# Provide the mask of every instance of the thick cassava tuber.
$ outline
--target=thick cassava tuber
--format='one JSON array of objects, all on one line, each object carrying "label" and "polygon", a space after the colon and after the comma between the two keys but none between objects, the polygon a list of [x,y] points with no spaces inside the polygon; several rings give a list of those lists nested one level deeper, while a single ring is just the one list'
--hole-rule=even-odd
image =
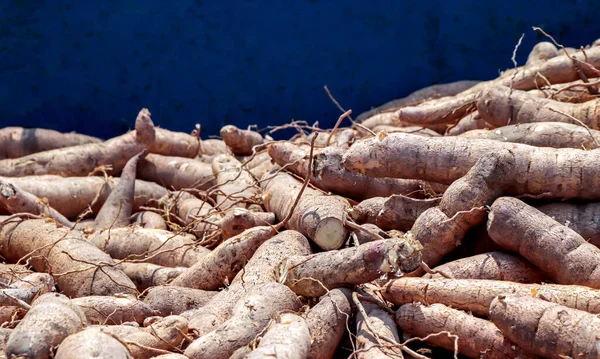
[{"label": "thick cassava tuber", "polygon": [[554,202],[535,207],[540,211],[549,216],[561,224],[575,231],[588,242],[600,248],[600,216],[597,215],[600,213],[600,202],[583,203],[585,204],[561,202]]},{"label": "thick cassava tuber", "polygon": [[[344,219],[346,215],[346,210],[350,208],[349,202],[341,197],[327,195],[307,187],[301,197],[286,227],[298,231],[311,239],[324,250],[328,250],[340,248],[347,238],[348,232],[344,225]],[[290,175],[285,173],[272,174],[268,172],[263,179],[262,185],[265,208],[276,215],[277,219],[281,221],[288,215],[303,184]]]},{"label": "thick cassava tuber", "polygon": [[235,208],[230,210],[220,219],[215,223],[221,230],[223,239],[227,239],[239,234],[248,229],[259,226],[266,226],[275,224],[275,215],[270,212],[261,212],[251,211],[247,209],[239,208]]},{"label": "thick cassava tuber", "polygon": [[[459,353],[470,358],[480,358],[483,352],[486,358],[524,358],[526,353],[520,347],[516,346],[496,328],[496,326],[488,321],[440,304],[434,304],[427,306],[419,303],[411,304],[402,305],[396,313],[395,320],[399,327],[405,332],[421,338],[428,336],[427,342],[453,352],[457,348]],[[446,334],[432,335],[441,332],[449,332],[454,338]]]},{"label": "thick cassava tuber", "polygon": [[589,243],[573,230],[563,225],[536,209],[515,198],[503,197],[496,200],[492,205],[488,221],[488,233],[493,240],[506,249],[518,253],[530,262],[545,272],[555,281],[562,284],[576,284],[588,286],[594,288],[600,288],[600,248]]},{"label": "thick cassava tuber", "polygon": [[252,176],[235,157],[228,155],[220,155],[215,157],[212,163],[212,169],[216,179],[216,183],[218,190],[216,197],[216,203],[221,210],[225,210],[238,207],[244,208],[248,208],[258,200],[260,190],[255,180]]},{"label": "thick cassava tuber", "polygon": [[470,131],[484,129],[488,129],[493,127],[481,119],[481,117],[477,111],[475,111],[462,118],[455,126],[448,129],[446,134],[450,136],[455,136],[463,134]]},{"label": "thick cassava tuber", "polygon": [[188,310],[202,307],[210,301],[218,292],[214,291],[205,291],[186,287],[168,286],[154,286],[148,290],[143,301],[161,316],[176,315],[180,314]]},{"label": "thick cassava tuber", "polygon": [[561,122],[538,122],[536,123],[528,123],[506,126],[490,130],[476,130],[465,132],[459,136],[462,137],[476,139],[488,139],[505,142],[519,143],[541,147],[566,148],[589,149],[594,149],[600,147],[600,131],[588,129],[580,125]]},{"label": "thick cassava tuber", "polygon": [[382,206],[376,217],[375,222],[379,227],[385,230],[390,229],[396,229],[404,231],[410,230],[418,217],[426,210],[439,205],[441,198],[417,199],[401,195],[392,195],[384,201]]},{"label": "thick cassava tuber", "polygon": [[118,268],[122,270],[135,284],[138,290],[142,291],[155,286],[166,285],[186,270],[188,268],[182,267],[167,267],[149,263],[133,263],[123,262],[118,264]]},{"label": "thick cassava tuber", "polygon": [[233,279],[239,270],[247,263],[259,246],[272,237],[276,232],[273,227],[260,226],[249,229],[236,236],[229,238],[203,257],[198,259],[195,264],[182,273],[172,281],[171,285],[207,290],[215,290],[220,288]]},{"label": "thick cassava tuber", "polygon": [[202,334],[208,333],[230,317],[235,303],[241,298],[252,288],[260,284],[277,282],[279,278],[277,267],[283,259],[294,256],[305,256],[311,253],[310,246],[307,239],[300,233],[292,230],[288,230],[280,233],[268,240],[259,247],[243,269],[233,279],[230,286],[219,292],[208,302],[198,310],[187,312],[190,319],[190,327]]},{"label": "thick cassava tuber", "polygon": [[[311,183],[324,190],[343,196],[361,200],[373,197],[386,197],[393,194],[422,195],[426,188],[434,186],[437,191],[444,190],[442,186],[427,183],[417,180],[408,180],[389,178],[375,178],[366,176],[359,173],[349,171],[343,167],[342,158],[345,149],[333,147],[321,149],[314,155],[311,177]],[[309,152],[291,143],[280,142],[269,145],[269,153],[276,163],[285,167],[301,177],[306,177],[309,171],[308,165],[309,161]]]},{"label": "thick cassava tuber", "polygon": [[367,223],[376,224],[377,217],[382,209],[384,204],[388,199],[384,197],[374,197],[369,199],[362,201],[347,211],[348,214],[352,219],[358,223]]},{"label": "thick cassava tuber", "polygon": [[312,307],[306,316],[306,321],[310,334],[311,344],[309,352],[307,357],[311,359],[325,359],[332,358],[346,330],[347,326],[352,314],[351,299],[351,291],[346,288],[340,288],[331,290],[320,298],[319,302]]},{"label": "thick cassava tuber", "polygon": [[402,237],[404,233],[399,231],[390,231],[390,233],[385,232],[380,228],[373,224],[367,223],[353,229],[353,235],[352,240],[359,244],[363,244],[369,242],[382,239],[388,239],[394,237]]},{"label": "thick cassava tuber", "polygon": [[559,55],[559,52],[556,46],[550,42],[543,41],[538,43],[537,43],[529,54],[526,64],[526,66],[536,65],[540,65],[550,59],[555,57]]},{"label": "thick cassava tuber", "polygon": [[569,308],[539,299],[526,296],[499,296],[490,304],[490,317],[492,321],[504,334],[507,338],[532,355],[536,355],[548,358],[597,358],[600,354],[597,334],[600,330],[600,319],[596,316],[583,311]]},{"label": "thick cassava tuber", "polygon": [[94,171],[98,167],[103,166],[106,171],[111,174],[120,173],[129,159],[145,149],[150,150],[154,143],[155,137],[154,125],[150,117],[150,113],[147,109],[143,109],[139,112],[135,125],[135,130],[102,143],[92,143],[41,152],[14,159],[0,160],[0,175],[15,177],[34,175],[53,174],[65,177],[72,176],[86,176]]},{"label": "thick cassava tuber", "polygon": [[[594,100],[579,104],[573,104],[561,102],[550,99],[539,98],[526,92],[516,90],[503,86],[486,88],[478,99],[477,108],[483,120],[496,127],[512,124],[538,122],[564,122],[577,124],[582,123],[587,127],[598,130],[600,126],[598,119],[600,112],[600,101]],[[573,117],[579,121],[572,121]]]},{"label": "thick cassava tuber", "polygon": [[154,311],[147,305],[134,297],[122,296],[93,296],[76,298],[71,300],[71,302],[81,308],[86,317],[88,324],[99,324],[118,325],[127,322],[135,322],[142,324],[145,319],[154,315]]},{"label": "thick cassava tuber", "polygon": [[210,164],[201,162],[197,159],[172,156],[163,156],[154,154],[150,154],[141,160],[137,168],[137,177],[141,179],[159,184],[162,186],[171,190],[177,190],[191,188],[205,190],[214,185],[214,176]]},{"label": "thick cassava tuber", "polygon": [[375,303],[365,300],[358,303],[363,307],[364,311],[359,310],[356,315],[357,336],[356,341],[358,352],[357,359],[382,359],[391,357],[398,355],[399,347],[396,348],[383,346],[379,344],[380,342],[391,345],[400,343],[398,331],[393,316]]},{"label": "thick cassava tuber", "polygon": [[148,211],[141,211],[143,212],[138,212],[131,216],[131,223],[133,226],[137,226],[148,229],[154,229],[167,230],[167,226],[166,223],[160,214],[154,212]]},{"label": "thick cassava tuber", "polygon": [[79,331],[86,325],[86,317],[79,307],[74,304],[65,296],[53,293],[48,293],[38,298],[25,316],[11,333],[6,346],[6,353],[9,358],[52,358],[54,347],[59,345],[66,337]]},{"label": "thick cassava tuber", "polygon": [[458,259],[433,268],[432,271],[437,274],[426,274],[424,278],[443,278],[444,276],[459,279],[482,279],[499,280],[526,283],[540,283],[546,280],[546,275],[527,261],[521,257],[507,253],[496,251]]},{"label": "thick cassava tuber", "polygon": [[468,95],[442,98],[434,101],[428,101],[415,106],[409,106],[401,108],[394,113],[399,122],[414,124],[426,127],[433,125],[446,124],[457,121],[466,115],[475,108],[474,103],[476,99],[476,95]]},{"label": "thick cassava tuber", "polygon": [[[423,138],[406,134],[397,133],[358,141],[344,154],[344,164],[346,168],[376,177],[420,178],[430,181],[449,184],[464,176],[475,163],[486,154],[491,155],[503,152],[511,158],[504,166],[511,166],[512,177],[504,178],[488,179],[489,183],[495,180],[496,188],[502,184],[504,193],[515,194],[543,195],[547,198],[565,199],[576,198],[586,200],[600,200],[600,192],[594,189],[600,188],[598,168],[595,164],[600,158],[600,152],[565,148],[557,149],[479,139],[469,139],[458,137]],[[393,158],[402,158],[403,166],[390,166],[386,164]],[[581,175],[573,176],[574,171],[582,171]]]},{"label": "thick cassava tuber", "polygon": [[356,120],[358,122],[363,122],[369,118],[379,113],[395,109],[425,101],[427,100],[456,95],[472,87],[478,83],[478,81],[457,81],[449,83],[433,85],[416,91],[406,97],[388,102],[380,106],[359,115]]},{"label": "thick cassava tuber", "polygon": [[0,253],[6,258],[14,262],[25,260],[37,271],[44,272],[50,272],[54,275],[58,288],[66,295],[70,297],[77,297],[95,295],[110,295],[122,293],[136,295],[137,291],[132,281],[121,271],[114,266],[114,262],[111,257],[85,240],[81,234],[58,226],[54,223],[43,220],[20,220],[16,219],[0,227]]},{"label": "thick cassava tuber", "polygon": [[386,300],[395,304],[400,305],[417,301],[427,304],[440,303],[459,309],[471,312],[479,316],[487,316],[490,304],[496,296],[509,294],[529,296],[534,296],[572,308],[584,310],[597,315],[600,311],[600,291],[588,287],[569,285],[547,284],[528,284],[496,280],[450,279],[441,278],[437,279],[413,278],[408,277],[392,280],[385,287],[382,293]]},{"label": "thick cassava tuber", "polygon": [[282,313],[276,320],[263,336],[257,348],[245,356],[246,359],[256,359],[270,357],[282,357],[292,359],[303,359],[307,357],[311,344],[311,339],[308,326],[304,318],[292,313]]},{"label": "thick cassava tuber", "polygon": [[[188,193],[180,191],[172,194],[167,197],[163,198],[169,213],[172,211],[186,226],[196,237],[202,239],[206,233],[218,229],[212,222],[216,222],[220,217],[215,208],[207,202]],[[205,218],[206,223],[201,222],[198,218]]]},{"label": "thick cassava tuber", "polygon": [[438,207],[433,207],[426,210],[417,218],[410,232],[423,246],[423,261],[430,266],[434,266],[441,262],[443,257],[459,246],[465,234],[468,230],[485,221],[485,215],[484,208],[503,193],[504,187],[496,182],[512,180],[512,157],[508,153],[501,152],[484,156],[473,166],[467,174],[450,185],[442,197]]},{"label": "thick cassava tuber", "polygon": [[97,138],[76,133],[63,133],[49,129],[37,128],[9,127],[0,129],[0,159],[13,158],[17,158],[40,152],[61,148],[101,142],[101,140]]},{"label": "thick cassava tuber", "polygon": [[220,134],[224,141],[235,155],[252,155],[254,147],[264,143],[264,138],[257,132],[249,130],[243,130],[231,125],[227,125],[220,130]]},{"label": "thick cassava tuber", "polygon": [[100,326],[93,327],[116,338],[122,343],[126,345],[128,350],[133,358],[137,358],[148,359],[163,354],[167,354],[173,351],[181,351],[180,347],[186,339],[188,328],[188,324],[186,319],[180,316],[171,315],[163,318],[157,318],[149,323],[146,327],[142,328],[131,325],[122,325]]},{"label": "thick cassava tuber", "polygon": [[4,206],[8,211],[14,214],[23,213],[29,213],[51,218],[55,220],[63,226],[71,227],[75,225],[71,222],[60,213],[43,201],[34,195],[23,190],[6,180],[0,179],[0,204]]},{"label": "thick cassava tuber", "polygon": [[77,359],[100,358],[129,359],[132,357],[127,348],[123,343],[109,334],[105,333],[98,329],[92,328],[71,335],[64,340],[59,347],[54,358],[57,359]]},{"label": "thick cassava tuber", "polygon": [[201,258],[210,253],[209,250],[198,245],[192,235],[186,234],[178,235],[172,232],[164,230],[139,228],[122,228],[116,229],[106,230],[94,235],[89,239],[95,246],[108,254],[113,258],[118,259],[131,259],[171,267],[188,267],[193,265]]},{"label": "thick cassava tuber", "polygon": [[225,359],[230,357],[235,350],[246,345],[265,329],[272,318],[281,311],[297,311],[300,307],[300,303],[295,294],[286,286],[276,283],[264,283],[249,290],[244,297],[237,302],[230,318],[214,330],[191,343],[185,351],[185,355],[192,359],[208,358],[215,359]]},{"label": "thick cassava tuber", "polygon": [[[73,219],[90,207],[96,214],[118,183],[119,178],[85,177],[64,177],[48,175],[9,178],[3,177],[2,180],[6,180],[25,191],[43,199],[53,208],[69,219]],[[167,189],[157,184],[136,179],[133,206],[133,211],[137,211],[150,200],[158,200],[167,194]],[[1,213],[4,208],[0,208]]]},{"label": "thick cassava tuber", "polygon": [[200,142],[198,137],[186,133],[170,131],[165,129],[156,127],[155,130],[155,140],[153,146],[149,152],[153,154],[181,157],[193,158],[198,155],[200,148]]},{"label": "thick cassava tuber", "polygon": [[418,268],[421,262],[421,245],[409,236],[400,239],[396,238],[365,243],[355,247],[319,253],[308,256],[299,256],[289,257],[280,264],[279,271],[282,277],[282,281],[300,295],[312,297],[324,295],[327,290],[344,286],[361,284],[369,282],[389,273],[411,272]]}]

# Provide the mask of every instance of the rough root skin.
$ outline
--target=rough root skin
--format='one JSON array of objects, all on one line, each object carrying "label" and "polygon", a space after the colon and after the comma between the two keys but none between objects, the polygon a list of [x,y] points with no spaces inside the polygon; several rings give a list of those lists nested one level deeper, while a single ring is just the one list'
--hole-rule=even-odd
[{"label": "rough root skin", "polygon": [[509,197],[503,197],[498,199],[493,203],[488,221],[488,233],[492,239],[506,249],[520,254],[530,262],[547,273],[555,282],[563,284],[577,284],[600,289],[600,249],[584,240],[581,236],[569,228],[562,225],[533,207],[526,204],[518,199]]},{"label": "rough root skin", "polygon": [[567,357],[580,358],[597,358],[600,353],[597,333],[600,331],[600,319],[596,316],[583,311],[573,309],[539,299],[526,296],[519,297],[509,296],[499,296],[490,304],[490,317],[493,323],[512,341],[531,354],[549,358],[563,358]]},{"label": "rough root skin", "polygon": [[403,239],[391,239],[369,242],[356,247],[319,253],[307,257],[303,256],[290,257],[281,263],[279,271],[282,275],[284,282],[298,294],[311,297],[317,297],[325,294],[327,290],[348,285],[356,285],[370,282],[388,273],[410,272],[418,268],[421,262],[421,245],[408,235]]}]

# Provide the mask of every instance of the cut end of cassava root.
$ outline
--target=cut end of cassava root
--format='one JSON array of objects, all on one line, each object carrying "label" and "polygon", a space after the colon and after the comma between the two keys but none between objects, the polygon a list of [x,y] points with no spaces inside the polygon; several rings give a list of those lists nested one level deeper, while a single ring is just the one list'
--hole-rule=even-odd
[{"label": "cut end of cassava root", "polygon": [[324,218],[318,225],[315,231],[314,238],[315,242],[319,243],[322,248],[328,248],[333,249],[341,247],[341,246],[345,240],[346,229],[343,224],[341,220],[337,218]]}]

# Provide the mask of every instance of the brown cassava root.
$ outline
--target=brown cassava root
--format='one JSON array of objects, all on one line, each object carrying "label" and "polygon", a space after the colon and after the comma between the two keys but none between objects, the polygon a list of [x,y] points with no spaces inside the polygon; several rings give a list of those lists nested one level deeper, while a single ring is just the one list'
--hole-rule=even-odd
[{"label": "brown cassava root", "polygon": [[523,357],[524,351],[510,341],[490,322],[440,304],[425,305],[419,303],[402,305],[395,314],[396,323],[404,331],[418,337],[428,337],[427,342],[451,351],[457,350],[459,353],[471,358],[479,358],[483,352],[489,358],[512,358]]},{"label": "brown cassava root", "polygon": [[172,285],[207,290],[215,290],[223,286],[233,278],[252,256],[259,246],[270,238],[276,233],[272,227],[262,226],[248,229],[240,234],[230,238],[221,244],[212,251],[198,260],[194,265],[189,268],[172,281]]},{"label": "brown cassava root", "polygon": [[576,232],[588,242],[600,248],[600,217],[597,216],[600,210],[600,203],[594,202],[582,204],[562,202],[554,202],[535,207],[540,211],[549,216],[561,224],[570,228]]},{"label": "brown cassava root", "polygon": [[263,243],[248,262],[243,270],[239,272],[231,282],[230,286],[219,292],[203,306],[195,311],[191,311],[187,313],[190,319],[190,327],[198,331],[200,335],[208,333],[231,317],[234,304],[251,289],[261,284],[279,281],[279,273],[276,268],[283,259],[293,256],[304,256],[312,253],[307,238],[295,231],[290,230],[282,232]]},{"label": "brown cassava root", "polygon": [[158,265],[170,267],[187,267],[191,266],[204,256],[211,252],[207,249],[197,244],[193,236],[189,234],[184,234],[178,235],[166,230],[160,230],[140,228],[120,228],[106,230],[92,236],[89,241],[115,259],[129,259],[151,263]]},{"label": "brown cassava root", "polygon": [[356,120],[358,122],[362,122],[375,115],[382,112],[387,112],[394,109],[421,102],[427,100],[456,95],[472,87],[478,83],[478,81],[458,81],[452,83],[433,85],[414,92],[404,98],[391,101],[359,115]]},{"label": "brown cassava root", "polygon": [[218,293],[215,291],[204,291],[185,287],[167,286],[154,286],[148,290],[143,301],[160,315],[164,316],[180,314],[188,310],[203,307],[213,297]]},{"label": "brown cassava root", "polygon": [[33,304],[31,309],[12,332],[9,337],[6,347],[6,353],[9,358],[17,357],[36,358],[50,358],[52,355],[53,347],[58,345],[68,336],[75,333],[83,328],[86,324],[86,319],[84,313],[66,297],[62,295],[53,293],[48,293],[38,298]]},{"label": "brown cassava root", "polygon": [[31,154],[55,149],[92,143],[98,143],[102,141],[97,138],[75,133],[63,133],[49,129],[35,128],[9,127],[0,129],[0,159],[24,157]]},{"label": "brown cassava root", "polygon": [[[491,140],[467,139],[456,137],[424,138],[397,133],[358,141],[344,154],[344,165],[349,169],[377,177],[385,177],[422,178],[436,182],[449,184],[464,176],[477,161],[485,155],[505,156],[502,164],[511,175],[506,178],[487,179],[503,187],[502,192],[509,194],[544,195],[548,198],[566,199],[575,198],[590,200],[600,199],[600,191],[596,191],[598,178],[596,174],[598,167],[594,164],[600,157],[600,152],[562,148],[558,149],[531,146],[513,143],[505,143]],[[403,158],[404,166],[383,166],[390,158]],[[582,175],[574,179],[572,173],[575,169],[583,171]]]},{"label": "brown cassava root", "polygon": [[595,358],[599,355],[598,340],[597,334],[600,329],[600,319],[596,316],[583,311],[569,308],[539,299],[526,296],[517,297],[513,296],[499,296],[490,304],[490,317],[493,323],[512,341],[531,354],[551,358],[575,357],[580,358]]},{"label": "brown cassava root", "polygon": [[[359,300],[358,303],[364,310],[358,310],[356,317],[357,335],[357,348],[358,350],[357,357],[361,359],[373,358],[377,359],[381,359],[398,356],[400,345],[394,346],[400,342],[399,334],[392,314],[385,310],[376,303],[365,300]],[[391,347],[386,347],[386,345],[391,345]]]},{"label": "brown cassava root", "polygon": [[312,307],[306,316],[306,320],[312,341],[309,352],[307,357],[311,359],[324,359],[332,357],[342,338],[346,330],[352,314],[351,302],[350,298],[351,294],[350,290],[346,288],[339,288],[330,291],[320,298],[319,302]]},{"label": "brown cassava root", "polygon": [[57,211],[46,203],[32,194],[21,189],[8,181],[0,179],[0,202],[10,213],[28,213],[45,216],[53,219],[64,226],[71,227],[74,225],[70,221]]},{"label": "brown cassava root", "polygon": [[134,297],[130,297],[123,295],[115,296],[90,296],[71,299],[71,303],[78,306],[83,312],[87,320],[87,324],[103,324],[118,325],[127,322],[135,322],[142,324],[145,319],[154,315],[154,311],[146,304],[138,300]]},{"label": "brown cassava root", "polygon": [[251,174],[243,168],[241,162],[232,156],[228,155],[219,155],[214,158],[212,164],[212,171],[216,178],[216,182],[219,192],[216,197],[217,206],[222,210],[238,207],[249,208],[257,199],[260,190]]},{"label": "brown cassava root", "polygon": [[234,154],[239,155],[252,155],[254,147],[264,143],[264,139],[258,132],[240,129],[232,125],[228,125],[221,128],[220,134],[224,141]]},{"label": "brown cassava root", "polygon": [[42,152],[15,159],[0,160],[0,175],[15,177],[31,175],[56,174],[64,177],[73,176],[85,176],[93,172],[98,167],[103,166],[109,174],[120,173],[128,160],[135,155],[145,149],[150,151],[155,139],[155,132],[153,123],[150,117],[150,112],[146,109],[141,109],[136,120],[135,130],[105,142],[87,144]]},{"label": "brown cassava root", "polygon": [[[88,208],[97,213],[119,181],[118,178],[86,177],[64,177],[49,175],[37,176],[16,177],[10,178],[2,177],[2,181],[7,181],[27,192],[47,201],[50,206],[69,219],[74,219]],[[135,183],[133,208],[136,212],[150,200],[158,200],[168,193],[164,187],[157,184],[136,179]]]},{"label": "brown cassava root", "polygon": [[561,122],[545,122],[530,123],[506,126],[491,130],[475,130],[466,132],[460,135],[460,137],[484,139],[490,139],[498,141],[518,143],[541,147],[592,149],[598,148],[600,143],[600,131],[588,129],[580,125]]},{"label": "brown cassava root", "polygon": [[400,195],[392,195],[384,201],[380,211],[379,211],[375,220],[376,224],[383,229],[396,229],[406,231],[410,229],[418,217],[426,210],[439,205],[441,198],[421,199],[416,199]]},{"label": "brown cassava root", "polygon": [[66,295],[70,297],[77,297],[93,295],[110,295],[122,293],[136,295],[135,285],[125,274],[114,266],[114,262],[111,257],[85,240],[79,232],[60,227],[54,223],[36,219],[28,220],[17,220],[2,224],[0,228],[0,251],[3,256],[14,262],[26,261],[37,271],[50,273],[55,277],[58,288]]},{"label": "brown cassava root", "polygon": [[600,289],[600,249],[584,240],[581,236],[569,228],[557,222],[536,209],[515,198],[503,197],[496,200],[492,205],[488,221],[488,232],[493,240],[508,250],[516,252],[547,273],[556,282],[566,284],[578,284]]},{"label": "brown cassava root", "polygon": [[269,323],[278,312],[290,310],[295,311],[300,308],[300,303],[295,294],[286,286],[276,283],[265,283],[250,289],[243,298],[237,302],[230,318],[214,330],[191,343],[185,351],[185,355],[193,359],[207,358],[222,359],[229,358],[235,350],[250,343]]},{"label": "brown cassava root", "polygon": [[[350,207],[348,202],[343,197],[326,195],[310,188],[306,188],[287,225],[288,228],[298,231],[313,240],[322,249],[327,250],[340,248],[348,236],[348,232],[344,225],[343,221],[346,211]],[[267,209],[275,214],[278,220],[283,220],[290,212],[292,206],[302,186],[300,182],[290,175],[282,173],[272,175],[268,172],[263,179],[262,187],[264,194],[264,204]]]},{"label": "brown cassava root", "polygon": [[369,242],[356,247],[319,253],[308,256],[290,257],[283,261],[279,270],[282,275],[282,280],[298,294],[306,296],[321,296],[331,289],[347,285],[354,285],[366,283],[374,280],[387,273],[410,272],[418,268],[421,262],[420,245],[409,236],[401,239],[391,239]]},{"label": "brown cassava root", "polygon": [[[343,196],[361,200],[373,197],[386,197],[393,194],[422,195],[425,189],[429,184],[416,180],[407,180],[388,178],[374,178],[346,170],[342,164],[342,157],[344,150],[340,148],[329,147],[320,150],[314,155],[313,168],[311,175],[311,183],[320,188]],[[308,166],[308,152],[290,143],[281,142],[269,145],[269,153],[276,163],[287,168],[299,176],[306,177],[309,171]],[[438,191],[442,188],[433,184]],[[370,188],[366,192],[364,188]]]},{"label": "brown cassava root", "polygon": [[391,280],[384,288],[383,295],[387,300],[397,305],[401,305],[415,301],[426,304],[441,303],[459,309],[471,312],[479,316],[487,316],[491,302],[496,296],[512,294],[517,295],[534,296],[572,308],[583,310],[596,314],[600,311],[600,291],[584,286],[549,284],[529,284],[497,280],[469,279],[453,279],[441,278],[433,279],[408,277]]},{"label": "brown cassava root", "polygon": [[256,349],[246,355],[246,359],[255,359],[275,356],[278,357],[282,356],[291,359],[302,359],[307,357],[311,344],[311,340],[308,326],[304,318],[292,313],[283,313],[276,319],[275,324],[270,327],[264,335]]},{"label": "brown cassava root", "polygon": [[69,336],[62,342],[58,349],[54,358],[59,359],[80,359],[94,357],[132,358],[126,346],[120,341],[112,336],[97,329],[90,328]]},{"label": "brown cassava root", "polygon": [[137,173],[138,178],[144,180],[156,183],[166,188],[173,190],[178,190],[188,188],[193,188],[205,190],[211,187],[214,183],[214,177],[212,171],[211,166],[196,159],[172,156],[165,156],[154,154],[149,154],[138,164]]},{"label": "brown cassava root", "polygon": [[156,286],[166,285],[186,270],[186,267],[167,267],[149,263],[133,263],[121,262],[117,267],[125,273],[134,283],[139,291],[143,291]]},{"label": "brown cassava root", "polygon": [[[560,102],[550,99],[537,98],[530,94],[502,86],[500,87],[491,87],[483,91],[477,103],[477,108],[483,120],[496,127],[510,124],[540,122],[563,122],[581,124],[593,129],[600,129],[598,121],[600,106],[599,99],[579,104],[572,104]],[[581,122],[573,121],[570,117],[574,118]]]},{"label": "brown cassava root", "polygon": [[521,257],[507,253],[496,251],[463,258],[443,264],[431,269],[437,274],[426,274],[424,278],[440,278],[447,277],[459,279],[485,279],[509,281],[525,283],[541,283],[546,279],[546,275],[527,261]]},{"label": "brown cassava root", "polygon": [[270,212],[259,212],[241,208],[234,208],[226,213],[216,224],[222,232],[222,238],[227,239],[239,234],[250,228],[260,226],[275,225],[275,215]]}]

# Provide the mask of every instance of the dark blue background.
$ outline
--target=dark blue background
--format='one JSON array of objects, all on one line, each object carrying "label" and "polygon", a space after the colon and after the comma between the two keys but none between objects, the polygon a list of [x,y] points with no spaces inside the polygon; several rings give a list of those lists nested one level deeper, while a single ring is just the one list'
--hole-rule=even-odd
[{"label": "dark blue background", "polygon": [[102,137],[115,136],[132,127],[136,115],[141,107],[149,107],[156,125],[189,132],[197,122],[202,123],[204,136],[217,134],[221,125],[233,123],[239,126],[278,124],[295,120],[319,121],[322,126],[331,126],[340,113],[326,96],[322,85],[327,85],[344,107],[353,109],[355,114],[430,84],[465,79],[490,79],[511,65],[512,51],[521,33],[527,34],[516,59],[522,64],[532,46],[541,37],[530,28],[539,25],[568,47],[590,44],[600,35],[600,1],[554,0],[534,1],[516,0],[494,1],[333,1],[313,0],[241,1],[87,0],[15,1],[1,0],[0,5],[0,125],[40,126],[68,131],[74,130]]}]

